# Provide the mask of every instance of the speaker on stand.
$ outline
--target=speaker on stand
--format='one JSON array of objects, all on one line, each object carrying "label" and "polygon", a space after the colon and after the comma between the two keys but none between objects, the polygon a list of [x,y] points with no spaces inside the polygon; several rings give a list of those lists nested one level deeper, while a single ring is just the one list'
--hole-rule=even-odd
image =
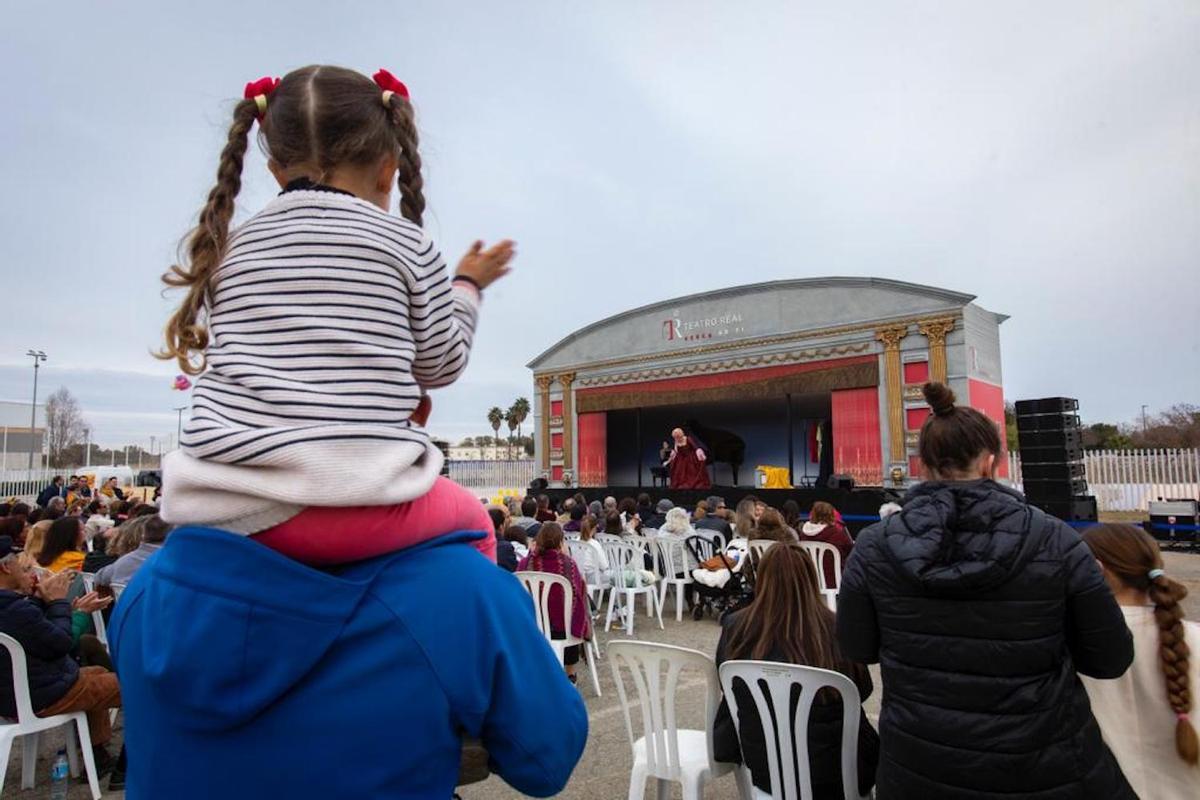
[{"label": "speaker on stand", "polygon": [[1067,522],[1098,521],[1098,511],[1095,497],[1088,494],[1081,425],[1077,413],[1079,403],[1076,399],[1059,397],[1019,401],[1015,404],[1019,447],[1025,496],[1030,504]]}]

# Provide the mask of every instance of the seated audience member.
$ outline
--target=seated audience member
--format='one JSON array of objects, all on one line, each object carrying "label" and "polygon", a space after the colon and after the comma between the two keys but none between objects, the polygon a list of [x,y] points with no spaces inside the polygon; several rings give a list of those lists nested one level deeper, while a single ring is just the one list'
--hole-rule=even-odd
[{"label": "seated audience member", "polygon": [[84,527],[80,517],[65,517],[53,522],[46,534],[37,563],[53,574],[66,570],[81,570],[85,556],[81,549],[84,541]]},{"label": "seated audience member", "polygon": [[625,534],[625,530],[621,520],[620,515],[615,511],[611,511],[604,517],[605,521],[604,534],[621,536]]},{"label": "seated audience member", "polygon": [[585,515],[586,507],[578,505],[574,505],[570,513],[570,520],[562,526],[565,532],[578,532],[581,526],[581,522]]},{"label": "seated audience member", "polygon": [[712,532],[720,534],[727,544],[733,537],[733,530],[730,524],[719,516],[725,504],[717,498],[710,497],[704,504],[703,513],[697,513],[694,527],[699,532]]},{"label": "seated audience member", "polygon": [[31,510],[26,522],[31,526],[42,519],[45,512],[45,509],[38,507]]},{"label": "seated audience member", "polygon": [[756,524],[756,512],[757,500],[752,496],[747,496],[739,501],[735,509],[734,534],[738,537],[749,539],[753,537],[753,530]]},{"label": "seated audience member", "polygon": [[573,497],[574,505],[582,507],[586,510],[588,506],[588,502],[585,496],[582,492],[577,492]]},{"label": "seated audience member", "polygon": [[[121,707],[121,696],[116,674],[91,665],[81,669],[72,658],[72,611],[92,612],[108,605],[111,599],[101,599],[93,592],[76,599],[73,604],[66,599],[72,576],[64,572],[35,581],[33,568],[20,558],[7,537],[0,537],[0,631],[16,639],[24,647],[31,700],[36,713],[42,717],[78,711],[86,712],[97,769],[102,774],[112,771],[116,763],[106,747],[111,738],[109,709]],[[16,717],[10,659],[0,657],[0,716]]]},{"label": "seated audience member", "polygon": [[506,511],[503,507],[492,506],[487,509],[493,523],[497,542],[496,559],[497,565],[509,572],[516,572],[518,560],[512,543],[506,540],[503,533],[507,527],[508,519]]},{"label": "seated audience member", "polygon": [[616,498],[612,496],[606,496],[603,502],[603,511],[606,515],[611,512],[619,511]]},{"label": "seated audience member", "polygon": [[60,497],[51,498],[43,514],[42,519],[52,521],[64,516],[66,512],[66,500]]},{"label": "seated audience member", "polygon": [[556,521],[556,516],[550,507],[550,500],[547,495],[543,494],[537,497],[537,509],[535,515],[536,522],[541,522]]},{"label": "seated audience member", "polygon": [[560,505],[559,511],[556,520],[561,526],[570,520],[572,512],[575,506],[575,502],[574,498],[565,498]]},{"label": "seated audience member", "polygon": [[7,536],[17,546],[22,546],[27,534],[27,528],[24,518],[11,516],[0,517],[0,536]]},{"label": "seated audience member", "polygon": [[696,533],[686,510],[680,507],[676,507],[667,512],[663,524],[658,528],[659,536],[668,536],[683,540]]},{"label": "seated audience member", "polygon": [[654,514],[654,506],[648,493],[640,493],[636,499],[636,512],[643,521],[647,520]]},{"label": "seated audience member", "polygon": [[[836,519],[833,505],[823,501],[817,501],[812,507],[809,520],[800,527],[800,542],[822,542],[836,547],[840,554],[842,569],[844,570],[854,543],[844,525]],[[827,558],[823,561],[824,577],[827,586],[833,587],[838,585],[841,576],[834,574],[832,558]]]},{"label": "seated audience member", "polygon": [[1184,620],[1180,602],[1188,595],[1187,587],[1166,574],[1158,543],[1140,527],[1106,523],[1085,529],[1081,537],[1099,563],[1133,636],[1134,662],[1127,672],[1112,681],[1081,676],[1101,733],[1140,800],[1172,800],[1176,798],[1200,798],[1200,768],[1196,725],[1192,718],[1195,694],[1200,688],[1200,624]]},{"label": "seated audience member", "polygon": [[[566,638],[568,626],[571,636],[587,640],[591,638],[591,620],[585,581],[574,560],[568,555],[562,528],[556,523],[546,523],[542,527],[535,541],[533,549],[518,565],[518,571],[545,572],[563,576],[569,582],[573,593],[571,619],[564,620],[560,590],[556,587],[550,589],[550,619],[552,638]],[[580,656],[581,645],[565,648],[564,662],[568,676],[572,683],[576,682],[576,669]]]},{"label": "seated audience member", "polygon": [[32,564],[36,564],[39,556],[44,546],[46,535],[54,522],[50,520],[41,520],[31,526],[27,534],[23,552]]},{"label": "seated audience member", "polygon": [[598,523],[596,518],[589,514],[582,519],[581,524],[579,541],[587,546],[578,548],[574,552],[578,554],[576,561],[578,568],[582,571],[586,583],[594,586],[607,584],[609,575],[609,562],[603,548],[595,538]]},{"label": "seated audience member", "polygon": [[512,518],[509,524],[521,526],[528,535],[536,535],[536,529],[540,524],[536,518],[538,508],[537,499],[531,496],[527,496],[520,502],[520,515]]},{"label": "seated audience member", "polygon": [[151,555],[160,550],[172,527],[157,515],[140,517],[126,522],[118,527],[109,549],[117,558],[114,563],[99,570],[96,574],[96,585],[101,586],[110,586],[114,584],[127,584]]},{"label": "seated audience member", "polygon": [[504,539],[512,545],[515,555],[518,560],[527,556],[529,551],[529,542],[528,535],[523,527],[510,523],[504,531]]},{"label": "seated audience member", "polygon": [[794,543],[798,540],[796,534],[787,527],[780,512],[772,508],[765,508],[758,518],[756,526],[750,533],[749,539],[765,539],[780,542]]},{"label": "seated audience member", "polygon": [[[812,559],[796,545],[781,543],[770,548],[759,563],[755,598],[748,607],[724,616],[715,658],[718,667],[728,660],[760,660],[802,665],[839,672],[852,679],[858,689],[860,703],[868,698],[874,689],[868,668],[842,657],[835,635],[835,617],[822,600]],[[808,731],[809,771],[815,800],[843,798],[842,770],[841,766],[843,702],[839,693],[819,693],[810,711]],[[763,792],[771,792],[765,740],[755,701],[746,687],[736,686],[741,741],[725,698],[720,704],[714,726],[714,754],[718,761],[744,763],[750,769],[754,785]],[[862,795],[868,794],[874,784],[879,752],[879,736],[859,707],[857,785]],[[781,769],[795,768],[785,762]]]},{"label": "seated audience member", "polygon": [[879,797],[1135,798],[1103,739],[1076,671],[1103,680],[1120,677],[1133,661],[1132,638],[1099,566],[1079,535],[1064,523],[1027,504],[1024,497],[992,480],[1004,448],[995,423],[978,409],[955,405],[953,392],[938,382],[923,387],[931,412],[920,432],[919,451],[925,480],[908,491],[903,510],[860,532],[843,575],[837,602],[837,636],[844,656],[860,663],[882,663],[881,755],[877,779]]},{"label": "seated audience member", "polygon": [[801,515],[801,510],[798,502],[794,500],[790,499],[783,503],[781,510],[786,525],[790,528],[797,531],[801,529],[803,522]]},{"label": "seated audience member", "polygon": [[666,515],[674,506],[671,500],[664,498],[658,502],[655,508],[655,512],[647,519],[643,519],[643,528],[657,530],[665,521]]}]

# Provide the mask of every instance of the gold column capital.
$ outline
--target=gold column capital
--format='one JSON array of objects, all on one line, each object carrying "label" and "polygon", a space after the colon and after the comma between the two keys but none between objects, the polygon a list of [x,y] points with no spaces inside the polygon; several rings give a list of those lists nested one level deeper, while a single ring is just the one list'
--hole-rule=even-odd
[{"label": "gold column capital", "polygon": [[875,339],[883,343],[885,350],[899,350],[900,342],[908,333],[908,325],[897,325],[881,328],[875,330]]},{"label": "gold column capital", "polygon": [[955,328],[955,320],[951,318],[928,320],[918,323],[918,331],[927,337],[931,346],[944,346],[947,334]]},{"label": "gold column capital", "polygon": [[569,372],[565,373],[562,373],[557,376],[559,381],[563,388],[565,390],[569,389],[576,377],[577,373],[573,372]]},{"label": "gold column capital", "polygon": [[549,390],[550,386],[555,379],[555,376],[547,374],[535,376],[535,385],[539,392],[544,392]]}]

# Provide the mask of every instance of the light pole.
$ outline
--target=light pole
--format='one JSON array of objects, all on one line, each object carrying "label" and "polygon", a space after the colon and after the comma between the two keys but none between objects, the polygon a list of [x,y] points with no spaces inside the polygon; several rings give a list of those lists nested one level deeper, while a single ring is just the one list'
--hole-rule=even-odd
[{"label": "light pole", "polygon": [[28,465],[28,471],[31,478],[33,471],[33,459],[36,418],[37,385],[38,381],[38,371],[40,367],[40,362],[47,360],[47,356],[42,350],[27,350],[27,355],[33,358],[34,373],[33,392],[33,397],[31,405],[31,414],[30,435]]},{"label": "light pole", "polygon": [[1144,404],[1141,406],[1142,418],[1142,427],[1144,437],[1147,432],[1147,410],[1148,406]]}]

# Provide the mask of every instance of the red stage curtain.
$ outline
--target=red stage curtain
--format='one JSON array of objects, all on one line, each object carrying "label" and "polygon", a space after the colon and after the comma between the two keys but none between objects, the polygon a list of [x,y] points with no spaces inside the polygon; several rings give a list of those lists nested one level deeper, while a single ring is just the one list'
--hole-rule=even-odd
[{"label": "red stage curtain", "polygon": [[996,467],[996,476],[1008,478],[1008,461],[1006,447],[1006,441],[1003,392],[1002,387],[974,379],[969,379],[969,402],[970,406],[982,412],[997,424],[1003,451]]},{"label": "red stage curtain", "polygon": [[858,389],[839,390],[832,392],[832,441],[835,473],[851,475],[857,484],[872,486],[882,485],[882,450],[879,408],[878,386]]},{"label": "red stage curtain", "polygon": [[607,425],[606,412],[592,412],[578,415],[579,448],[578,461],[579,466],[578,485],[585,487],[605,486],[607,479]]}]

